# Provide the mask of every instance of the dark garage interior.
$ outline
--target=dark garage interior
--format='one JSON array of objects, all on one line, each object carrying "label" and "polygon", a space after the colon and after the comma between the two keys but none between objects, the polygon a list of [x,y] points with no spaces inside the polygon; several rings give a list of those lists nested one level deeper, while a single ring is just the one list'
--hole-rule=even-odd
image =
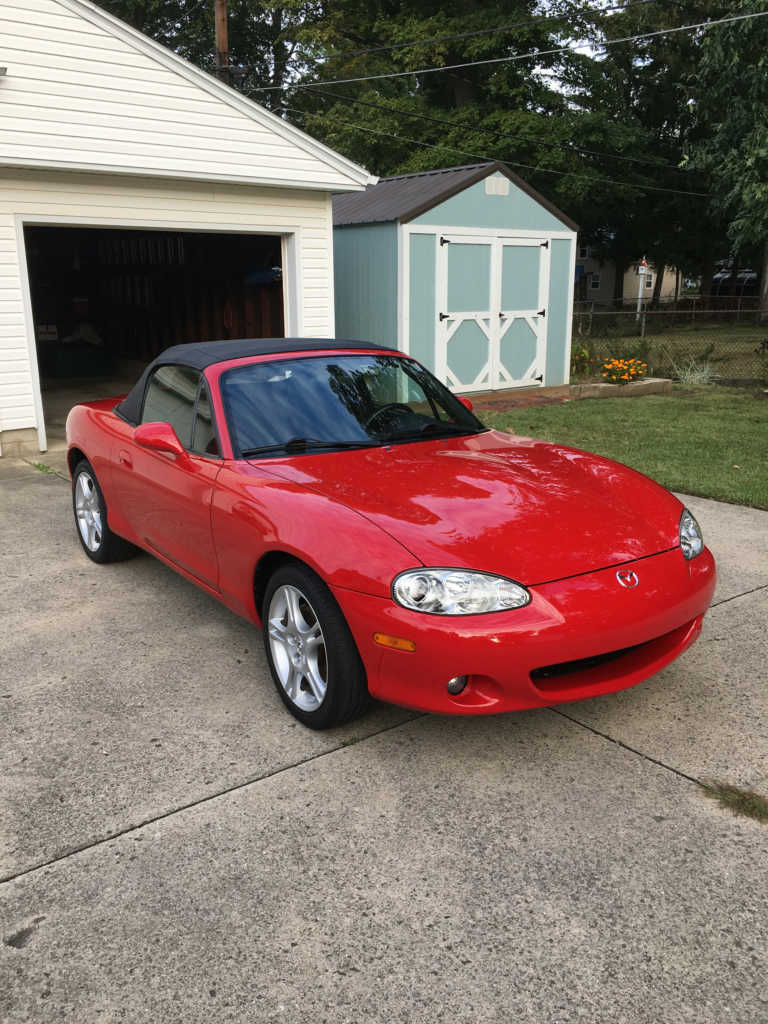
[{"label": "dark garage interior", "polygon": [[49,431],[62,430],[68,409],[78,401],[122,393],[134,381],[145,364],[167,346],[194,341],[247,337],[280,337],[284,335],[283,301],[280,236],[69,227],[27,226],[25,236],[32,307],[46,423]]}]

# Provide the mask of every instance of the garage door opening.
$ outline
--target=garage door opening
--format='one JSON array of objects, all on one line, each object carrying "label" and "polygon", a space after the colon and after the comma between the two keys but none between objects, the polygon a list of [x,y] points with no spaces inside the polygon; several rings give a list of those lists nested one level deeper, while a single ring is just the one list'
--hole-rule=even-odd
[{"label": "garage door opening", "polygon": [[67,412],[77,402],[124,393],[135,381],[146,363],[169,345],[232,338],[285,336],[282,276],[282,238],[278,236],[67,227],[27,226],[24,231],[33,317],[45,421],[50,443],[62,439]]}]

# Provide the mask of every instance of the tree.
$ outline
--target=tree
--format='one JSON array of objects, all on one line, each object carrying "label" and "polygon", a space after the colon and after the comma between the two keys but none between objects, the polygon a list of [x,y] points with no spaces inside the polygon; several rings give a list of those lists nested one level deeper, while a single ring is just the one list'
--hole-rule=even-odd
[{"label": "tree", "polygon": [[[710,30],[702,42],[702,58],[696,77],[691,81],[692,101],[692,122],[688,137],[691,167],[705,170],[712,183],[712,207],[729,221],[728,233],[736,253],[742,256],[750,251],[762,250],[761,320],[768,320],[768,16],[736,22]],[[739,0],[731,6],[734,14],[754,14],[768,11],[766,0]]]},{"label": "tree", "polygon": [[[618,166],[622,180],[634,183],[629,194],[626,188],[613,188],[600,206],[574,215],[586,226],[592,241],[622,269],[644,254],[659,268],[672,264],[691,275],[711,276],[716,257],[726,255],[728,246],[722,213],[711,208],[707,198],[711,185],[705,168],[684,168],[685,140],[691,121],[689,82],[698,68],[702,32],[671,32],[662,36],[647,34],[721,16],[728,6],[719,1],[681,0],[673,5],[633,5],[609,18],[597,19],[592,36],[596,48],[608,41],[603,55],[565,66],[564,80],[581,115],[573,119],[577,140],[582,140],[593,125],[612,124],[612,149],[641,163],[613,164],[613,177]],[[639,36],[629,43],[609,44],[613,40]],[[663,275],[656,275],[656,302]],[[606,160],[601,171],[606,175],[610,166]]]}]

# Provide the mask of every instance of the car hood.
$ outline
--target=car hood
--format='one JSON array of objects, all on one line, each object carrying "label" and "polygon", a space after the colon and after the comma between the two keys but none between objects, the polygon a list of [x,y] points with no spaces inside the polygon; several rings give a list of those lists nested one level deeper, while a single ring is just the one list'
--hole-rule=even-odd
[{"label": "car hood", "polygon": [[359,512],[395,538],[425,565],[470,568],[497,573],[531,586],[645,557],[677,546],[681,503],[670,493],[641,474],[608,459],[566,447],[489,430],[479,435],[358,450],[259,461],[261,468],[326,495]]}]

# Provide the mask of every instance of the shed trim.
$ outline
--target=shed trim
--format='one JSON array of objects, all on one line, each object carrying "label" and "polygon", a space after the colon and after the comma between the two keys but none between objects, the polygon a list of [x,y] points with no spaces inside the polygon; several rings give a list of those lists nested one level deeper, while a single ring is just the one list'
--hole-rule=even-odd
[{"label": "shed trim", "polygon": [[458,226],[452,225],[413,224],[409,223],[401,226],[410,233],[427,234],[449,234],[457,236],[471,236],[486,239],[501,236],[513,238],[552,239],[572,239],[576,233],[572,231],[559,231],[505,228],[489,228]]}]

